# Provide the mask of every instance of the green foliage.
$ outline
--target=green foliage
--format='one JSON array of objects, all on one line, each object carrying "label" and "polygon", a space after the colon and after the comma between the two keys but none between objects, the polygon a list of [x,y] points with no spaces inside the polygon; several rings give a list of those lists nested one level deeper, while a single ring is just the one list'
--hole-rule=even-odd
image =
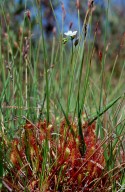
[{"label": "green foliage", "polygon": [[[118,31],[118,21],[111,17],[110,0],[106,8],[101,12],[98,6],[95,7],[91,0],[89,5],[83,13],[80,7],[74,8],[78,16],[78,33],[74,36],[67,37],[64,35],[65,13],[65,8],[62,3],[62,28],[59,27],[58,19],[55,14],[55,8],[60,5],[55,1],[42,1],[36,0],[24,2],[20,0],[19,5],[12,1],[11,2],[5,1],[0,2],[0,16],[1,20],[0,37],[0,89],[1,93],[0,98],[0,118],[1,122],[0,135],[1,140],[0,145],[0,181],[2,186],[2,177],[6,178],[6,176],[14,180],[13,172],[9,173],[13,166],[9,159],[12,149],[11,141],[14,141],[14,153],[18,154],[16,164],[18,171],[25,168],[26,173],[33,176],[34,172],[38,171],[38,178],[41,191],[43,185],[47,188],[47,180],[50,172],[53,180],[53,174],[56,173],[55,190],[60,186],[62,186],[61,182],[65,182],[63,175],[65,163],[60,160],[59,151],[62,158],[67,157],[72,150],[72,158],[70,159],[73,163],[73,158],[86,158],[80,165],[80,170],[87,164],[88,168],[84,170],[87,179],[90,174],[89,169],[89,164],[93,163],[92,157],[100,148],[101,157],[105,159],[103,166],[104,170],[102,176],[99,172],[99,177],[94,180],[90,180],[90,187],[94,182],[93,191],[97,189],[100,181],[105,181],[103,186],[106,190],[121,190],[124,186],[124,169],[125,165],[124,146],[125,119],[124,102],[124,86],[125,82],[124,75],[125,70],[124,49],[124,41],[123,28]],[[36,122],[45,122],[41,125],[46,129],[42,132],[41,137],[47,133],[51,122],[55,129],[51,132],[52,140],[49,140],[48,135],[41,142],[37,137],[37,131],[34,137],[34,131],[29,132],[25,130],[25,134],[23,134],[24,128],[35,127],[35,131],[39,129]],[[49,27],[45,25],[44,19],[47,9],[52,18],[52,24],[48,19]],[[82,175],[72,173],[72,178],[77,177],[81,185]],[[30,190],[25,186],[29,177],[25,174],[24,190]],[[23,162],[23,155],[20,150],[21,149],[25,154],[28,164]],[[32,148],[34,145],[37,158],[34,160]],[[79,147],[73,148],[73,145],[77,143],[75,139],[79,139]],[[66,145],[60,153],[60,142]],[[78,157],[73,155],[73,150],[76,150]],[[89,147],[94,147],[94,152],[91,151]],[[29,143],[34,141],[35,137],[35,142],[33,146]],[[58,31],[52,27],[57,26]],[[43,163],[40,168],[41,158]],[[66,184],[71,184],[68,179]],[[93,132],[93,124],[96,135]],[[18,178],[19,171],[15,177]],[[57,141],[57,148],[53,149],[56,145]],[[19,148],[15,148],[17,143]],[[67,160],[67,170],[69,161]],[[83,23],[81,28],[80,21]],[[75,166],[72,164],[74,171]],[[88,132],[91,137],[88,137]],[[106,176],[109,179],[105,180]],[[62,139],[60,141],[60,134]],[[72,138],[70,144],[70,137]]]}]

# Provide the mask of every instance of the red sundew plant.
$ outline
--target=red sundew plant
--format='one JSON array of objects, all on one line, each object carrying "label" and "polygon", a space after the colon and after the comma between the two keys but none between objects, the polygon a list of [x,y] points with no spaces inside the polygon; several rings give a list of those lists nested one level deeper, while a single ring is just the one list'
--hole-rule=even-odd
[{"label": "red sundew plant", "polygon": [[[105,162],[103,154],[103,149],[100,144],[99,140],[96,138],[95,131],[95,122],[90,127],[86,123],[82,126],[86,148],[84,156],[81,155],[80,150],[80,142],[79,138],[77,134],[77,125],[74,123],[71,124],[75,134],[75,138],[71,133],[69,128],[64,120],[61,123],[59,133],[55,133],[56,126],[55,128],[52,124],[47,125],[46,121],[40,122],[35,125],[27,122],[22,132],[20,139],[15,138],[11,144],[11,150],[10,154],[11,168],[9,162],[7,169],[9,173],[4,177],[3,182],[4,186],[10,191],[24,191],[25,188],[28,191],[70,191],[74,190],[85,191],[92,191],[95,182],[99,180],[98,188],[102,187],[103,188],[107,179],[103,176],[103,172],[108,179],[105,169]],[[43,174],[42,186],[40,179]],[[2,190],[5,191],[5,189]]]},{"label": "red sundew plant", "polygon": [[[4,189],[2,190],[8,189],[8,191],[24,191],[24,190],[32,192],[37,191],[84,191],[91,191],[93,188],[92,182],[93,184],[96,179],[100,178],[103,173],[105,164],[102,147],[100,145],[99,141],[96,137],[95,132],[95,123],[89,126],[85,122],[82,126],[86,148],[86,153],[82,156],[80,152],[80,141],[79,137],[77,133],[77,127],[76,123],[71,123],[71,126],[75,134],[75,136],[71,133],[70,129],[64,119],[60,125],[60,129],[58,133],[57,133],[55,125],[51,124],[47,125],[47,121],[39,122],[35,125],[27,122],[22,131],[20,138],[16,138],[11,142],[10,162],[8,168],[8,173],[3,179]],[[105,180],[103,178],[100,183],[102,184]]]},{"label": "red sundew plant", "polygon": [[[74,133],[73,135],[70,128],[64,119],[61,123],[58,132],[55,123],[47,125],[47,121],[39,122],[35,125],[27,121],[22,131],[20,138],[16,138],[11,142],[10,147],[9,153],[10,161],[4,165],[8,173],[4,176],[3,181],[3,187],[2,191],[41,191],[86,191],[84,192],[93,191],[100,191],[101,187],[105,191],[107,191],[107,185],[109,186],[111,182],[106,167],[106,163],[103,155],[104,151],[100,140],[96,138],[95,131],[95,123],[89,126],[87,122],[82,125],[82,127],[86,149],[84,155],[81,155],[80,148],[80,139],[77,133],[77,123],[72,121],[70,117],[69,122],[72,122],[70,125]],[[116,166],[115,171],[112,177],[118,180],[120,172],[118,171],[119,167]],[[122,163],[122,164],[124,168],[124,163]]]}]

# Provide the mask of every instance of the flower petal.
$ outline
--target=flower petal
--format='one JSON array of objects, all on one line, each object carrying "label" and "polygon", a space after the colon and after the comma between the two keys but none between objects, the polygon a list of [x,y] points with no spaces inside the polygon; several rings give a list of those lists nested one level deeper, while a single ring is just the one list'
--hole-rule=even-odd
[{"label": "flower petal", "polygon": [[64,33],[66,36],[71,36],[72,35],[72,31],[69,31]]},{"label": "flower petal", "polygon": [[77,35],[77,31],[73,31],[72,33],[72,31],[69,31],[64,33],[66,36],[75,37]]}]

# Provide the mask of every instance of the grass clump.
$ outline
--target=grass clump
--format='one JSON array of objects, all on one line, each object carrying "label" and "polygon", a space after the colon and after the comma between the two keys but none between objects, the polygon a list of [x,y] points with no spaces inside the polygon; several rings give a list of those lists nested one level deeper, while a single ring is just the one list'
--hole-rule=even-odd
[{"label": "grass clump", "polygon": [[[120,40],[120,49],[110,62],[113,67],[108,70],[109,66],[109,59],[108,54],[112,52],[109,45],[108,32],[109,28],[108,21],[110,0],[105,11],[105,30],[103,35],[103,48],[96,54],[96,44],[98,40],[99,24],[98,22],[93,32],[93,27],[94,1],[89,1],[82,27],[80,25],[80,5],[78,0],[77,4],[79,31],[72,29],[72,23],[68,32],[64,32],[63,24],[65,23],[65,8],[62,3],[62,30],[57,23],[58,32],[54,27],[51,40],[46,35],[44,29],[43,13],[44,7],[41,13],[41,4],[37,1],[32,1],[32,8],[34,8],[35,20],[32,20],[32,14],[31,10],[27,10],[28,3],[25,1],[24,12],[24,17],[19,24],[16,35],[13,30],[6,14],[5,2],[0,3],[2,22],[3,27],[0,31],[0,65],[2,70],[0,72],[1,77],[0,86],[1,91],[0,100],[1,129],[0,130],[0,177],[1,191],[28,191],[32,192],[43,191],[57,191],[61,192],[70,191],[120,191],[124,190],[125,175],[124,170],[125,165],[124,144],[125,121],[124,116],[124,72],[125,60],[120,59],[123,63],[117,78],[114,76],[119,60],[120,52],[123,48],[124,42],[122,37]],[[35,22],[40,32],[37,39],[33,33],[33,22]],[[49,8],[54,15],[56,23],[58,19],[55,14],[52,2],[49,0]]]}]

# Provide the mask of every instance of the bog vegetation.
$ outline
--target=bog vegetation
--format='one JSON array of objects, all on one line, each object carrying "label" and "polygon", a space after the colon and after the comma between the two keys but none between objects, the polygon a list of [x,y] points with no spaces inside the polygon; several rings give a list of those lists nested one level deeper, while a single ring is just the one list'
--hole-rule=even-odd
[{"label": "bog vegetation", "polygon": [[[94,0],[90,0],[84,4],[77,0],[74,4],[73,10],[78,20],[78,28],[74,28],[73,17],[69,26],[69,30],[65,31],[65,25],[67,13],[64,4],[54,1],[42,1],[38,0],[26,1],[21,0],[17,3],[14,1],[10,2],[4,1],[0,2],[0,20],[1,18],[0,39],[0,116],[1,123],[0,130],[0,187],[2,192],[25,192],[74,192],[125,191],[125,141],[124,137],[125,133],[125,110],[124,105],[125,101],[124,90],[125,57],[124,52],[125,44],[124,23],[120,17],[121,26],[119,26],[119,16],[125,13],[118,11],[119,15],[111,17],[111,1],[109,0],[101,10]],[[61,7],[62,21],[60,26],[56,12],[57,7]],[[72,2],[69,7],[73,7]]]}]

